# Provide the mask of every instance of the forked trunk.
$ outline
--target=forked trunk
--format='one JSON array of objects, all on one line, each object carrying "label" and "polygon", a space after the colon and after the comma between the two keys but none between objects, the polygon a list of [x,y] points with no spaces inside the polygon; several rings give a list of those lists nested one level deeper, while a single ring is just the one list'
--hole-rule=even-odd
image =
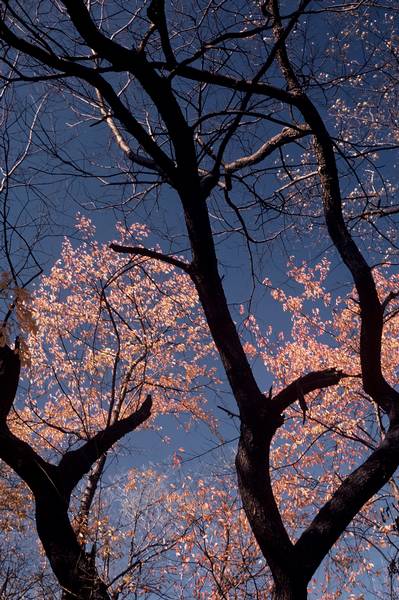
[{"label": "forked trunk", "polygon": [[77,574],[80,570],[79,576],[75,579],[74,584],[69,591],[64,589],[62,595],[62,600],[111,600],[103,581],[98,577],[97,573],[87,573],[86,568],[90,564],[87,560],[76,570]]},{"label": "forked trunk", "polygon": [[68,504],[60,494],[48,492],[40,496],[36,496],[36,523],[39,536],[54,573],[63,589],[62,600],[110,600],[106,585],[98,574],[95,564],[95,556],[90,556],[79,544],[68,517]]}]

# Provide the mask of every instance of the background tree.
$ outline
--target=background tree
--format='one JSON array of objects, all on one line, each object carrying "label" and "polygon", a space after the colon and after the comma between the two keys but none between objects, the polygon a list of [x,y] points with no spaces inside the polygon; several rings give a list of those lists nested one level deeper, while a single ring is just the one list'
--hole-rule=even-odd
[{"label": "background tree", "polygon": [[[209,341],[205,338],[202,318],[192,310],[197,303],[187,276],[176,273],[172,265],[148,264],[148,259],[127,260],[90,239],[90,222],[80,218],[78,226],[89,239],[75,251],[69,242],[64,243],[61,259],[41,282],[33,298],[18,298],[20,327],[26,341],[21,357],[28,363],[22,409],[17,404],[6,422],[18,384],[20,361],[17,346],[14,351],[7,345],[2,346],[2,379],[8,405],[4,401],[2,458],[29,485],[34,497],[38,533],[53,570],[67,597],[109,597],[107,586],[96,573],[94,564],[97,546],[100,555],[104,555],[104,536],[93,540],[90,552],[85,552],[85,543],[90,540],[90,509],[105,465],[107,453],[116,442],[149,418],[152,401],[148,392],[153,390],[159,397],[158,408],[154,407],[154,414],[190,413],[198,419],[206,417],[201,405],[201,387],[210,380],[202,360],[210,350]],[[75,512],[73,529],[68,517],[72,490],[93,466]],[[138,240],[147,233],[143,227],[130,227],[129,236],[136,230]]]},{"label": "background tree", "polygon": [[[4,46],[3,61],[13,72],[5,78],[7,85],[37,84],[37,89],[58,90],[68,97],[81,125],[108,126],[116,147],[124,156],[121,168],[109,172],[86,159],[67,160],[64,151],[47,142],[61,169],[67,164],[84,179],[90,175],[118,189],[120,205],[137,206],[150,217],[154,206],[171,204],[170,196],[180,199],[180,213],[173,209],[164,225],[169,238],[166,252],[113,243],[114,251],[151,258],[180,268],[192,278],[239,410],[241,436],[236,461],[240,493],[248,521],[273,575],[275,599],[306,598],[308,585],[317,568],[363,506],[390,480],[399,462],[397,412],[398,395],[391,374],[383,368],[382,336],[397,289],[391,286],[379,297],[375,263],[394,266],[396,249],[393,171],[385,167],[378,154],[397,148],[397,129],[392,110],[396,96],[395,6],[392,2],[324,3],[301,0],[294,9],[289,2],[234,3],[234,7],[212,3],[181,3],[171,5],[166,15],[164,2],[155,0],[134,12],[113,10],[101,3],[64,2],[23,9],[18,2],[4,2],[0,30]],[[357,293],[361,390],[378,409],[385,433],[380,444],[365,449],[360,462],[331,485],[323,505],[318,505],[306,524],[295,536],[283,521],[271,477],[270,450],[277,431],[285,426],[283,415],[297,401],[304,416],[307,411],[307,394],[342,384],[349,375],[358,379],[359,373],[343,373],[336,362],[320,369],[317,361],[308,367],[310,372],[295,373],[277,394],[264,394],[258,385],[234,320],[240,318],[229,308],[222,283],[222,269],[228,250],[216,250],[215,242],[234,234],[242,236],[248,251],[250,276],[257,283],[256,257],[272,238],[282,238],[296,248],[290,232],[306,232],[311,246],[317,243],[317,252],[327,252],[326,232],[352,279]],[[186,237],[179,228],[181,215],[186,220]],[[360,424],[370,435],[369,424]],[[363,420],[362,410],[355,417]]]}]

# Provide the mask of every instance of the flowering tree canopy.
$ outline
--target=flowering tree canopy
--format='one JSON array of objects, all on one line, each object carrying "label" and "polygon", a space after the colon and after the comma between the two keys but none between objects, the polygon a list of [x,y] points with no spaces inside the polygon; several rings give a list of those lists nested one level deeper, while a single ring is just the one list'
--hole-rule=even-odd
[{"label": "flowering tree canopy", "polygon": [[[109,449],[125,435],[148,421],[151,412],[184,411],[215,426],[197,388],[216,375],[205,366],[213,347],[207,337],[210,332],[235,404],[221,406],[239,428],[236,468],[240,500],[258,549],[270,569],[270,578],[258,574],[262,592],[277,600],[304,600],[327,556],[337,548],[336,565],[373,571],[366,544],[388,559],[392,577],[397,571],[396,556],[382,547],[395,528],[382,499],[389,489],[389,510],[397,492],[393,477],[399,463],[399,399],[394,355],[397,342],[397,222],[396,177],[398,69],[396,1],[273,0],[225,3],[193,1],[133,3],[128,8],[118,2],[68,0],[33,3],[8,0],[0,8],[2,107],[5,126],[1,191],[5,272],[0,284],[7,301],[1,339],[1,458],[29,485],[35,499],[38,531],[55,574],[70,597],[110,598],[109,589],[77,537],[88,526],[88,511],[83,510],[73,530],[66,514],[72,490],[93,466],[93,487]],[[79,223],[87,246],[64,242],[62,259],[40,283],[30,309],[28,288],[44,269],[49,247],[45,237],[54,224],[71,235],[69,198],[85,212]],[[227,597],[247,584],[234,586],[218,541],[212,551],[200,543],[203,561],[213,575],[215,597]],[[118,212],[122,238],[105,247],[95,240],[86,212],[101,213],[110,241],[109,218]],[[20,357],[27,363],[29,346],[32,380],[16,423],[11,411],[20,377]],[[275,338],[274,314],[269,312],[271,294],[292,317],[292,331]],[[31,333],[14,345],[6,336],[13,318]],[[261,358],[274,385],[267,391],[257,371]],[[285,282],[275,280],[287,254],[292,257]],[[341,550],[354,534],[357,558]],[[131,227],[136,221],[150,225],[154,236],[145,238],[146,229]],[[198,570],[198,594],[210,593]],[[56,466],[46,458],[52,451],[63,454]],[[25,207],[38,207],[33,220],[25,219]],[[223,499],[216,482],[209,500]],[[329,273],[336,273],[341,292],[335,291]],[[30,439],[25,425],[30,421],[37,434]],[[252,549],[244,553],[255,571]],[[345,581],[356,588],[355,571]],[[158,385],[166,392],[157,399]]]}]

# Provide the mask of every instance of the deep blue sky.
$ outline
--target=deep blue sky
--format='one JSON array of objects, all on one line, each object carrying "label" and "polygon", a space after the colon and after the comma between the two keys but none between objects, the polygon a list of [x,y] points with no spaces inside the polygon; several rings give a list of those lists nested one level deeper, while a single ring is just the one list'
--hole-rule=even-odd
[{"label": "deep blue sky", "polygon": [[[35,233],[37,222],[41,223],[43,240],[38,240],[37,258],[47,271],[59,254],[63,234],[75,235],[73,225],[75,214],[79,211],[91,217],[96,225],[99,239],[107,242],[114,238],[114,221],[125,217],[127,222],[142,221],[150,224],[154,233],[154,242],[159,242],[165,252],[185,250],[187,245],[182,222],[182,212],[174,193],[166,187],[159,199],[153,195],[132,211],[132,203],[121,208],[121,203],[130,195],[131,187],[125,175],[121,176],[118,162],[125,164],[114,144],[109,141],[106,124],[95,124],[91,121],[79,123],[79,116],[68,108],[64,96],[52,89],[43,106],[33,140],[32,155],[21,167],[13,181],[10,220],[23,226],[28,240]],[[172,452],[181,446],[185,447],[185,456],[190,459],[211,449],[218,441],[200,424],[189,433],[176,426],[173,418],[163,418],[163,434],[172,436],[172,444],[165,448],[158,433],[133,433],[130,444],[138,449],[129,456],[121,457],[118,468],[123,470],[128,464],[140,466],[149,462],[170,464]],[[311,232],[306,229],[291,233],[267,247],[259,263],[259,280],[267,276],[277,285],[283,283],[288,290],[294,284],[286,279],[285,267],[288,257],[293,254],[298,262],[304,259],[314,262],[332,246],[319,220]],[[237,322],[240,318],[236,309],[239,304],[248,302],[252,291],[252,280],[248,266],[248,256],[242,237],[235,235],[218,237],[217,251],[222,265],[223,282]],[[10,128],[11,154],[17,156],[26,138],[27,124],[31,122],[38,99],[44,99],[45,86],[28,84],[21,86],[10,101],[10,114],[14,111],[15,119]],[[338,43],[333,53],[326,53],[332,47],[327,34],[344,27],[343,21],[335,18],[334,23],[314,17],[306,47],[310,53],[312,43],[317,41],[318,49],[313,58],[313,69],[327,71],[331,78],[337,76],[335,59],[342,49]],[[252,308],[261,322],[286,331],[289,327],[289,318],[261,285],[253,298]],[[333,250],[328,250],[334,268],[330,286],[342,292],[351,280]],[[397,180],[397,154],[382,152],[376,161],[382,175],[392,180]],[[210,394],[209,403],[220,419],[223,438],[230,439],[238,435],[235,423],[214,406],[221,401]],[[210,470],[218,460],[218,452],[206,454],[200,459],[183,463],[183,467],[195,472]],[[325,97],[316,84],[310,92],[325,117],[329,106],[337,97],[332,85]],[[255,362],[254,371],[262,388],[267,390],[273,381],[260,362]],[[346,34],[354,59],[362,59],[364,47],[354,31],[352,36]],[[339,162],[345,174],[341,181],[345,193],[356,184],[344,161]],[[262,192],[267,196],[278,180],[272,172],[265,180]],[[362,88],[357,92],[364,98],[374,99],[378,85],[374,83],[369,90]],[[357,100],[355,91],[347,89],[342,92],[349,107]],[[227,407],[234,411],[234,403],[226,386],[224,396]],[[366,159],[358,166],[362,179],[370,166]],[[214,231],[219,231],[218,217],[211,208]],[[84,169],[96,172],[103,180],[85,176]],[[225,451],[231,457],[236,442],[232,442]],[[230,151],[232,156],[242,150],[233,144]],[[208,110],[219,102],[219,97],[209,101]],[[290,147],[291,161],[297,160],[297,153]],[[273,82],[281,84],[281,78],[275,73]],[[329,128],[339,133],[329,117]],[[30,277],[32,271],[24,271],[23,280]],[[278,127],[271,125],[269,134],[275,133]],[[240,190],[236,196],[241,200],[245,194]],[[27,254],[22,243],[22,261]],[[301,56],[300,42],[295,56]],[[15,248],[21,245],[14,235]],[[382,179],[376,175],[379,186]],[[376,34],[373,42],[379,43]],[[385,78],[382,72],[377,77]]]}]

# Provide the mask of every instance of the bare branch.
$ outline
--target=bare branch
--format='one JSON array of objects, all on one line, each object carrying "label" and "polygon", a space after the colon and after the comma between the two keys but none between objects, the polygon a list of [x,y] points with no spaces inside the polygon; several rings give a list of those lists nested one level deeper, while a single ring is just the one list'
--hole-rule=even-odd
[{"label": "bare branch", "polygon": [[163,51],[168,64],[172,65],[176,64],[176,60],[172,48],[169,37],[165,12],[165,4],[164,0],[151,0],[150,4],[147,10],[147,16],[158,30],[160,36],[162,48]]},{"label": "bare branch", "polygon": [[392,291],[391,291],[382,302],[381,305],[384,312],[386,308],[387,308],[389,304],[399,296],[399,291],[394,292]]},{"label": "bare branch", "polygon": [[276,150],[280,148],[286,144],[301,138],[311,133],[310,128],[306,125],[299,125],[296,129],[286,128],[266,142],[255,152],[252,154],[235,160],[230,163],[225,164],[224,168],[227,173],[231,173],[243,168],[254,165],[262,161]]},{"label": "bare branch", "polygon": [[111,243],[110,246],[111,249],[118,253],[143,256],[154,259],[174,266],[184,271],[189,274],[191,273],[191,265],[180,260],[172,256],[169,256],[156,251],[140,247],[136,247],[126,246],[114,243]]},{"label": "bare branch", "polygon": [[156,171],[161,174],[163,173],[155,161],[139,154],[138,152],[134,152],[125,139],[120,129],[117,125],[109,112],[98,89],[96,91],[99,102],[100,111],[104,119],[108,125],[117,145],[130,161],[145,168]]},{"label": "bare branch", "polygon": [[131,432],[147,420],[151,414],[152,398],[148,394],[140,408],[127,417],[117,421],[103,430],[99,432],[82,446],[76,450],[67,452],[61,460],[58,469],[62,477],[66,489],[71,491],[85,474],[89,472],[93,464],[126,434]]},{"label": "bare branch", "polygon": [[[7,27],[2,19],[0,19],[0,34],[3,40],[13,47],[36,59],[41,63],[59,71],[86,81],[92,85],[97,89],[110,106],[114,114],[124,125],[129,133],[131,133],[148,153],[169,176],[173,181],[173,173],[175,169],[173,161],[163,152],[141,125],[124,105],[112,87],[105,79],[100,76],[96,70],[58,57],[43,50],[39,47],[17,36]],[[131,52],[126,50],[131,57]]]},{"label": "bare branch", "polygon": [[[343,261],[351,273],[358,293],[361,310],[360,356],[364,389],[383,410],[388,413],[392,410],[396,412],[399,399],[399,394],[388,384],[383,375],[381,365],[381,343],[383,328],[383,310],[379,298],[371,269],[347,228],[342,211],[342,201],[338,171],[335,157],[333,141],[319,112],[302,88],[289,59],[285,44],[281,44],[277,54],[281,70],[286,80],[289,89],[296,99],[296,105],[311,129],[315,140],[316,157],[319,165],[319,173],[322,189],[325,219],[329,234]],[[277,40],[282,34],[282,28],[278,0],[270,0],[268,5],[273,15],[274,25],[273,29]]]},{"label": "bare branch", "polygon": [[[62,0],[76,29],[90,48],[96,53],[110,62],[116,70],[125,70],[137,77],[143,88],[153,101],[166,125],[176,154],[176,161],[179,166],[181,179],[183,171],[186,176],[198,180],[196,153],[191,129],[188,125],[168,80],[158,75],[155,70],[145,57],[134,49],[127,49],[104,35],[95,25],[85,4],[80,0]],[[174,177],[171,169],[163,167],[162,163],[157,163],[166,171],[176,186],[180,181]],[[151,156],[158,161],[157,156],[150,152]],[[103,94],[104,98],[109,102],[107,96]],[[162,152],[157,145],[158,152]]]},{"label": "bare branch", "polygon": [[281,414],[287,408],[296,401],[303,401],[301,397],[313,391],[322,389],[336,385],[345,377],[350,377],[350,375],[345,374],[341,371],[334,368],[324,370],[311,372],[297,379],[282,390],[272,399],[272,405],[277,414]]}]

